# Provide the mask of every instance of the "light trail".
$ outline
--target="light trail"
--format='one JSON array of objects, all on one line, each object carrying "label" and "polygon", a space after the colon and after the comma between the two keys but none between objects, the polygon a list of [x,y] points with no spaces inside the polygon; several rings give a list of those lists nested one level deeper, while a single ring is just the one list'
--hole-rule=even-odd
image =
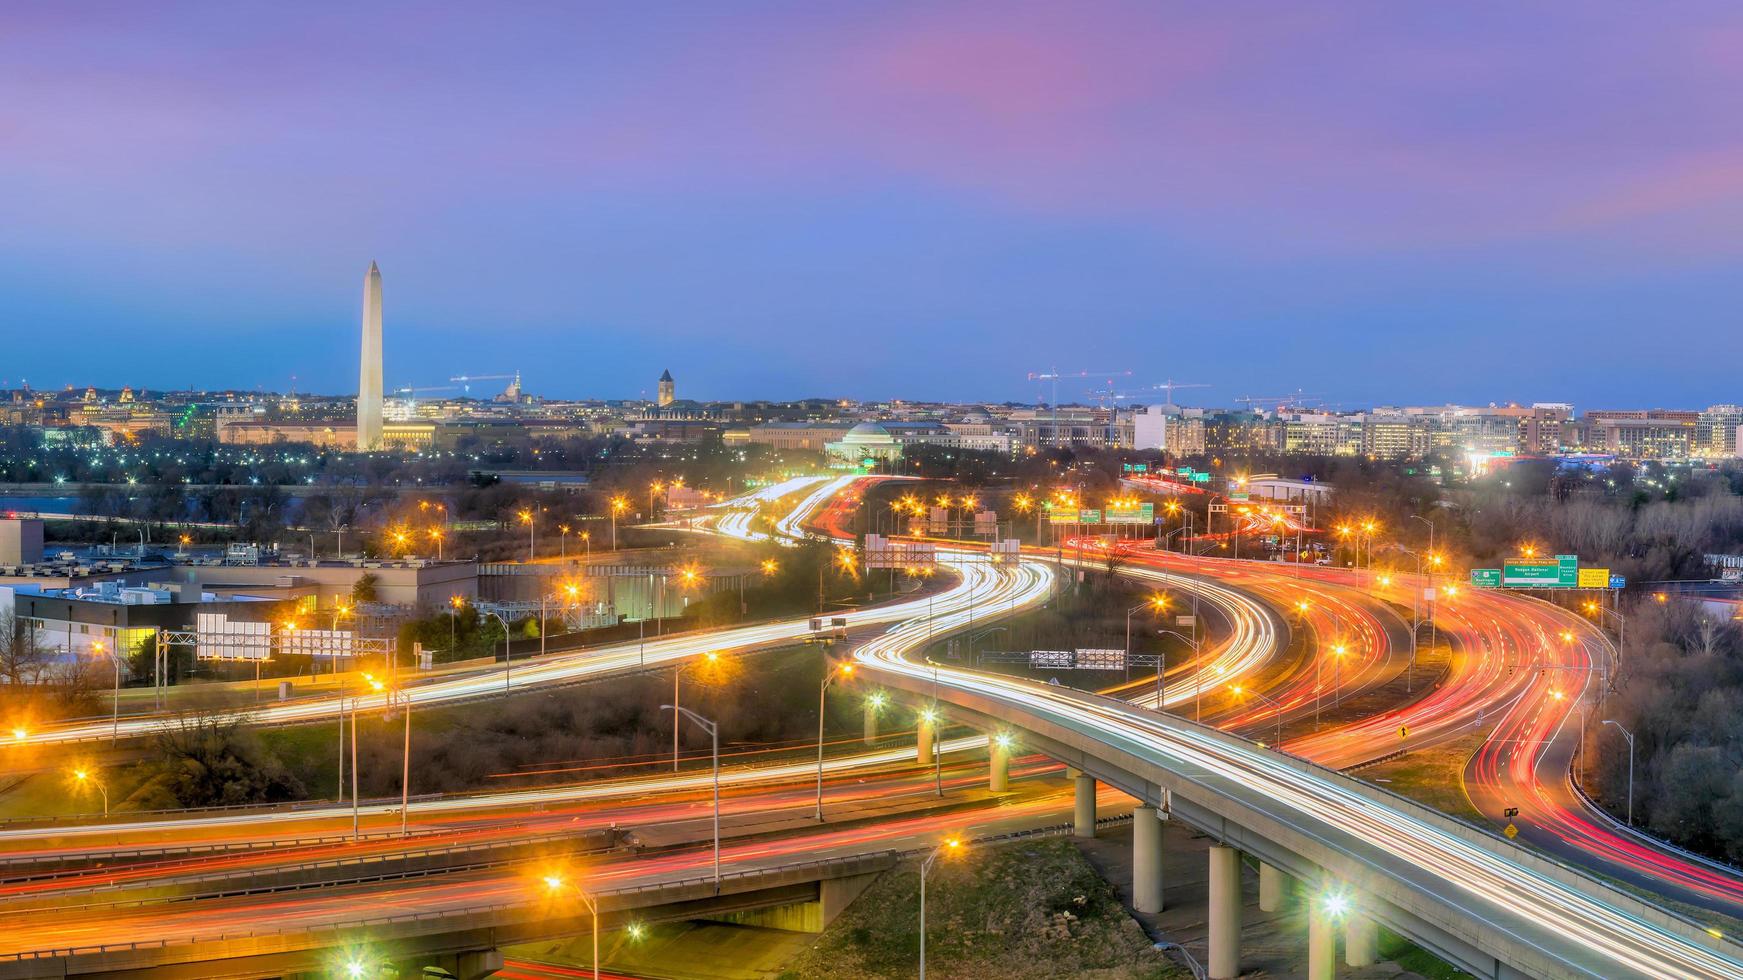
[{"label": "light trail", "polygon": [[[1409,882],[1423,874],[1426,885],[1465,914],[1544,952],[1575,975],[1614,977],[1625,971],[1651,977],[1743,977],[1743,962],[1720,950],[1704,948],[1497,853],[1504,845],[1484,847],[1289,759],[1159,715],[1076,692],[939,665],[911,663],[906,657],[936,634],[968,627],[964,612],[939,613],[930,624],[905,623],[856,649],[855,656],[868,668],[905,676],[919,688],[929,684],[990,699],[1010,709],[1009,720],[1020,727],[1026,715],[1035,715],[1176,770],[1201,773],[1195,780],[1255,793],[1293,813],[1299,828],[1370,864],[1374,873]],[[1048,594],[1052,570],[1029,560],[1009,572],[953,558],[947,559],[977,594],[985,590],[1017,606],[1037,605]]]}]

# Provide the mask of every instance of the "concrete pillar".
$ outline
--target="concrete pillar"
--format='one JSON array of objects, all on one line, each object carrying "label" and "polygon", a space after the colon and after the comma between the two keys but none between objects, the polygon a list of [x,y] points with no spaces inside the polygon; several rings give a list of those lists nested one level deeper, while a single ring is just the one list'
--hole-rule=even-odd
[{"label": "concrete pillar", "polygon": [[1336,951],[1336,923],[1320,910],[1312,910],[1309,915],[1307,980],[1332,980],[1335,975]]},{"label": "concrete pillar", "polygon": [[1094,838],[1096,834],[1096,799],[1097,787],[1095,778],[1080,773],[1075,779],[1074,835],[1081,838]]},{"label": "concrete pillar", "polygon": [[931,765],[933,761],[933,744],[935,736],[935,724],[922,716],[917,720],[917,762],[921,765]]},{"label": "concrete pillar", "polygon": [[1242,909],[1241,864],[1239,850],[1225,846],[1212,846],[1209,850],[1209,904],[1208,915],[1209,947],[1208,976],[1214,980],[1238,977],[1240,971],[1240,942]]},{"label": "concrete pillar", "polygon": [[878,709],[868,701],[864,708],[864,731],[863,740],[866,745],[874,744],[878,736]]},{"label": "concrete pillar", "polygon": [[1146,913],[1160,913],[1164,908],[1163,853],[1163,825],[1156,808],[1140,807],[1133,812],[1133,906],[1136,911]]},{"label": "concrete pillar", "polygon": [[1346,964],[1352,967],[1364,967],[1373,965],[1378,962],[1377,949],[1378,930],[1376,922],[1369,916],[1353,910],[1346,915],[1344,922]]},{"label": "concrete pillar", "polygon": [[995,737],[989,743],[989,790],[993,792],[1006,792],[1009,787],[1009,773],[1010,749],[1008,744],[1003,744]]},{"label": "concrete pillar", "polygon": [[1288,898],[1291,882],[1289,876],[1278,868],[1262,862],[1259,867],[1259,908],[1266,912],[1275,912],[1282,908]]}]

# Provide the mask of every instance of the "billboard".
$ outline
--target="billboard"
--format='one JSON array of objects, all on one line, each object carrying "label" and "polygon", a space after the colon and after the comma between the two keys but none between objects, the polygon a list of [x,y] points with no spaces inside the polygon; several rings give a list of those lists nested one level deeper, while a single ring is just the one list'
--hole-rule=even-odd
[{"label": "billboard", "polygon": [[1609,587],[1610,573],[1609,568],[1580,568],[1577,572],[1577,587],[1584,589],[1588,588],[1603,589]]},{"label": "billboard", "polygon": [[272,651],[272,625],[266,622],[231,621],[225,613],[196,613],[195,629],[196,633],[195,654],[197,660],[270,660]]},{"label": "billboard", "polygon": [[1502,584],[1502,569],[1471,569],[1469,583],[1472,587],[1485,588],[1499,588]]}]

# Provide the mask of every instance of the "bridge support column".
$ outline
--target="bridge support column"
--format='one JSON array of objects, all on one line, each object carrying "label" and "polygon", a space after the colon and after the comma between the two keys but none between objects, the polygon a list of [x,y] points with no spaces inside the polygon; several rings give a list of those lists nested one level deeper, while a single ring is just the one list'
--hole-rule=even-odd
[{"label": "bridge support column", "polygon": [[878,714],[877,707],[868,699],[864,709],[864,731],[863,740],[865,745],[871,745],[876,742],[878,735]]},{"label": "bridge support column", "polygon": [[1371,916],[1353,910],[1345,917],[1345,957],[1347,965],[1354,967],[1362,967],[1374,965],[1378,960],[1377,950],[1378,930],[1376,922]]},{"label": "bridge support column", "polygon": [[1259,867],[1259,908],[1266,912],[1275,912],[1282,908],[1288,897],[1291,881],[1288,875],[1272,865],[1261,863]]},{"label": "bridge support column", "polygon": [[1336,923],[1320,910],[1310,910],[1308,926],[1308,953],[1307,974],[1308,980],[1333,980],[1335,975],[1336,953]]},{"label": "bridge support column", "polygon": [[1144,913],[1160,913],[1164,906],[1163,851],[1163,824],[1156,808],[1138,807],[1133,814],[1133,906],[1136,911]]},{"label": "bridge support column", "polygon": [[485,980],[501,971],[504,966],[504,955],[498,948],[452,954],[445,954],[438,957],[429,966],[439,972],[431,975],[445,975],[460,980]]},{"label": "bridge support column", "polygon": [[1094,838],[1096,834],[1096,798],[1097,790],[1096,781],[1093,777],[1079,773],[1075,778],[1074,835],[1081,838]]},{"label": "bridge support column", "polygon": [[1209,904],[1208,913],[1209,951],[1208,976],[1214,980],[1225,980],[1239,976],[1240,971],[1240,943],[1242,908],[1241,865],[1239,850],[1226,846],[1212,846],[1209,850]]},{"label": "bridge support column", "polygon": [[1008,743],[1003,743],[996,736],[989,739],[989,790],[993,792],[1007,792],[1009,787],[1009,774],[1010,748]]},{"label": "bridge support column", "polygon": [[921,765],[932,765],[934,751],[933,745],[936,734],[935,722],[929,719],[928,714],[921,714],[917,721],[917,763]]}]

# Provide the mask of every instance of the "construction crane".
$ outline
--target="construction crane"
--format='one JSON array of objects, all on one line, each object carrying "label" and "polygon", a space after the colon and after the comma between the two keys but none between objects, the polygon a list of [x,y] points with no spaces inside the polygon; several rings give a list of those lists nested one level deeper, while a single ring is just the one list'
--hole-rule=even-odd
[{"label": "construction crane", "polygon": [[1248,396],[1234,400],[1246,405],[1249,411],[1253,410],[1254,406],[1269,406],[1278,411],[1290,406],[1305,407],[1308,403],[1320,400],[1320,396],[1307,394],[1298,389],[1295,393],[1282,396],[1268,396],[1260,397]]},{"label": "construction crane", "polygon": [[519,374],[495,374],[493,375],[467,376],[466,375],[450,377],[448,381],[461,383],[464,391],[470,393],[470,383],[478,381],[509,380],[516,378]]},{"label": "construction crane", "polygon": [[1058,383],[1061,378],[1066,378],[1115,377],[1129,377],[1134,373],[1129,370],[1104,371],[1100,370],[1088,370],[1060,373],[1056,367],[1046,372],[1030,372],[1026,377],[1031,381],[1051,381],[1052,398],[1050,403],[1056,410],[1058,405]]},{"label": "construction crane", "polygon": [[1173,390],[1187,388],[1207,388],[1213,385],[1202,383],[1178,383],[1171,380],[1139,389],[1118,391],[1113,390],[1111,383],[1107,389],[1087,389],[1086,394],[1097,395],[1103,399],[1103,407],[1108,407],[1108,403],[1147,397],[1148,392],[1160,390],[1166,391],[1165,405],[1173,406]]}]

